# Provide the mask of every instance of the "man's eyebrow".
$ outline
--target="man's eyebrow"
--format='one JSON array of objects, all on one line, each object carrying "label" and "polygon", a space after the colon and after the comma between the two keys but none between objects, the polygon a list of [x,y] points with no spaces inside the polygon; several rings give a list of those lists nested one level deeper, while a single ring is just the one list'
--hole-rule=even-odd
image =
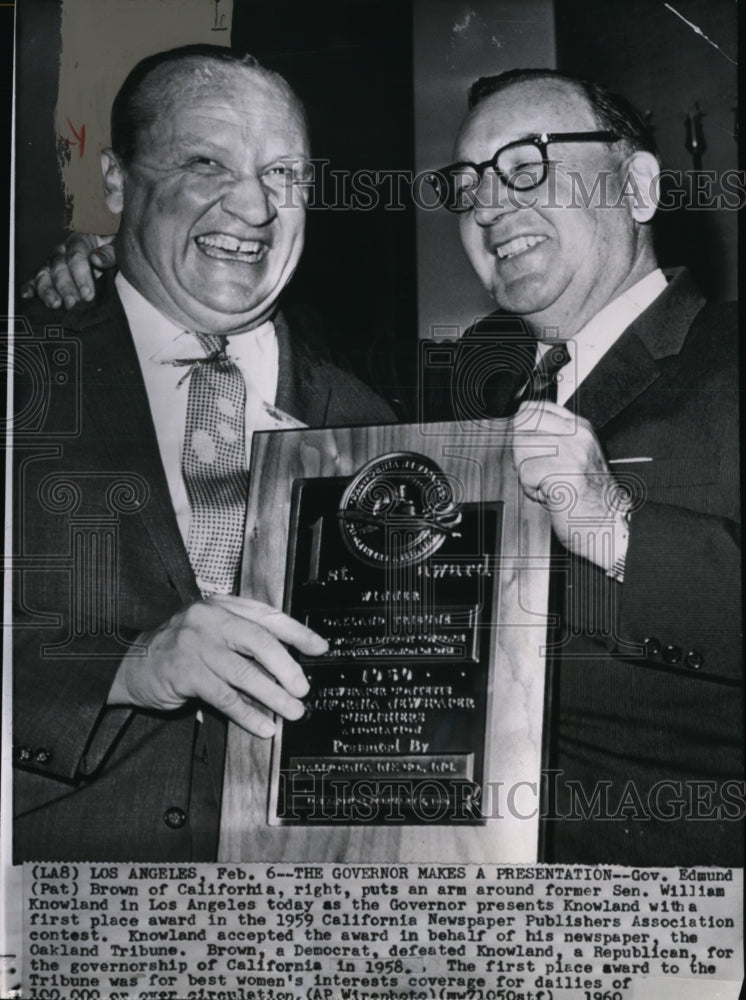
[{"label": "man's eyebrow", "polygon": [[193,134],[186,134],[178,137],[174,142],[172,147],[174,154],[187,153],[195,151],[195,149],[226,155],[228,151],[226,147],[216,143],[203,135]]},{"label": "man's eyebrow", "polygon": [[[200,134],[193,134],[187,133],[180,136],[174,140],[171,149],[175,157],[196,152],[213,154],[217,156],[228,157],[235,154],[230,148]],[[306,153],[298,151],[283,151],[269,158],[258,169],[262,169],[282,161],[288,161],[310,163],[312,158]]]},{"label": "man's eyebrow", "polygon": [[280,163],[289,161],[293,163],[297,162],[309,164],[313,162],[311,157],[305,153],[288,151],[279,153],[276,155],[267,159],[260,167],[261,170],[276,163]]}]

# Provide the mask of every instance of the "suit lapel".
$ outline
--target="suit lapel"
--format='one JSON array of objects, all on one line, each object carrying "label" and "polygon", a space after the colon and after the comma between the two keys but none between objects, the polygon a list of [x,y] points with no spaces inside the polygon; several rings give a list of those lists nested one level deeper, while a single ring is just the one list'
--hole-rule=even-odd
[{"label": "suit lapel", "polygon": [[81,332],[83,367],[83,389],[97,449],[109,468],[138,472],[145,480],[149,491],[148,501],[141,509],[139,516],[159,557],[182,599],[187,603],[199,595],[173,509],[137,355],[123,308],[111,282],[98,303],[82,312],[69,315],[68,329]]},{"label": "suit lapel", "polygon": [[287,322],[281,312],[274,319],[279,351],[279,372],[276,406],[311,427],[324,426],[331,402],[331,386],[321,384],[315,373],[320,364],[306,348],[292,337]]},{"label": "suit lapel", "polygon": [[566,405],[590,422],[598,430],[624,410],[660,376],[659,367],[641,340],[628,330],[604,356]]},{"label": "suit lapel", "polygon": [[681,270],[674,273],[666,289],[624,332],[589,375],[566,405],[586,419],[598,430],[620,414],[658,378],[661,372],[660,360],[679,353],[694,318],[705,302],[688,273]]}]

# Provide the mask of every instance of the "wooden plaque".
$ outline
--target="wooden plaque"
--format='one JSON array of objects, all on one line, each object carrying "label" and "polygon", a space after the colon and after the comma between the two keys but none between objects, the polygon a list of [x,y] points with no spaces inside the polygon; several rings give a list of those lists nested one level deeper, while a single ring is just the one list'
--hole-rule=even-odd
[{"label": "wooden plaque", "polygon": [[281,725],[273,740],[260,740],[231,725],[229,730],[219,857],[229,861],[350,862],[379,861],[532,861],[537,855],[543,732],[550,528],[543,510],[523,497],[506,444],[507,425],[495,420],[487,427],[445,423],[269,432],[254,435],[242,592],[288,611],[330,640],[328,655],[301,661],[311,684],[306,718]]}]

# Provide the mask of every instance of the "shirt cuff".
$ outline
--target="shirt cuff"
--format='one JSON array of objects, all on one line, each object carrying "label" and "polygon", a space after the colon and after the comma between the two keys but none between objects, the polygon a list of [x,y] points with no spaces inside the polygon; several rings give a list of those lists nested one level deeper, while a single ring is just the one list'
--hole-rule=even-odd
[{"label": "shirt cuff", "polygon": [[631,513],[629,509],[616,511],[614,521],[612,539],[612,547],[613,564],[606,571],[606,575],[619,583],[623,584],[626,564],[626,559],[629,541],[630,519]]}]

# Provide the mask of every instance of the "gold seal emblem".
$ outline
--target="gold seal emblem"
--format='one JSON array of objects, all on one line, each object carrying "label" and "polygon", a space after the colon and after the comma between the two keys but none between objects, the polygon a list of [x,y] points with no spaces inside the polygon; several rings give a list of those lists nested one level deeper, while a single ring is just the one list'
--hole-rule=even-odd
[{"label": "gold seal emblem", "polygon": [[400,452],[382,456],[366,464],[351,481],[342,498],[337,515],[345,545],[363,562],[376,566],[406,565],[421,562],[436,551],[449,536],[458,536],[457,527],[461,521],[459,484],[445,474],[432,459],[417,453]]}]

